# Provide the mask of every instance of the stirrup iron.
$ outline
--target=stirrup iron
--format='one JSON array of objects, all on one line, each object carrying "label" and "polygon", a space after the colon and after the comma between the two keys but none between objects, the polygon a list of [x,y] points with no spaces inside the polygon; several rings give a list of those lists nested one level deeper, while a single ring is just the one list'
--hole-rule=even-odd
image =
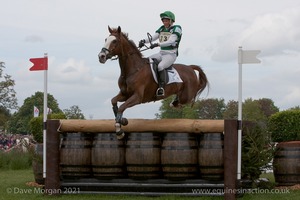
[{"label": "stirrup iron", "polygon": [[163,87],[159,87],[156,92],[156,96],[160,97],[165,95],[165,92]]}]

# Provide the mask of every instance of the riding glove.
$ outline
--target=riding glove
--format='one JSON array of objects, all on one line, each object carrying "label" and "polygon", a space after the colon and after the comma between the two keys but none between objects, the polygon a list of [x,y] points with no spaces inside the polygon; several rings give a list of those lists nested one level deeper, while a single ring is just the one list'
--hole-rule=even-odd
[{"label": "riding glove", "polygon": [[140,41],[139,42],[139,48],[142,48],[145,44],[145,40],[144,39]]},{"label": "riding glove", "polygon": [[159,46],[159,44],[157,43],[153,43],[155,44],[151,44],[150,49],[152,49]]}]

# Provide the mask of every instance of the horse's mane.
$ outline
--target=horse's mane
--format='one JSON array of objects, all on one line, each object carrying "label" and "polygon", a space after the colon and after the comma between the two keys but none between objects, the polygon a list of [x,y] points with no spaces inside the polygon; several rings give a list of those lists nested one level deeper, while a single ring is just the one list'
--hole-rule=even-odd
[{"label": "horse's mane", "polygon": [[[135,51],[131,53],[135,53],[137,54],[141,57],[143,57],[142,53],[140,51],[137,47],[133,40],[130,40],[128,37],[128,33],[121,32],[121,36],[123,36],[123,38],[127,40],[132,47],[132,49]],[[119,31],[116,29],[112,29],[113,32],[117,33]]]},{"label": "horse's mane", "polygon": [[132,45],[134,49],[136,54],[137,54],[141,57],[143,57],[142,53],[140,51],[137,47],[133,40],[128,40],[131,45]]}]

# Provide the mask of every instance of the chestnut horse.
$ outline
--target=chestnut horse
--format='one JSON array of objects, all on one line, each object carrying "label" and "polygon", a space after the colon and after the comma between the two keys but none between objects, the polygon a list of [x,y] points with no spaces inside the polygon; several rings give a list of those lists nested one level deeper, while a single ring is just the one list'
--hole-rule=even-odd
[{"label": "chestnut horse", "polygon": [[[98,56],[100,63],[105,63],[107,59],[118,56],[121,73],[118,82],[120,90],[118,94],[111,99],[116,122],[115,124],[117,137],[121,139],[125,136],[124,132],[121,128],[121,125],[127,125],[128,122],[126,118],[122,118],[123,112],[128,108],[143,103],[160,100],[174,94],[176,95],[176,97],[171,104],[175,107],[178,107],[182,104],[194,103],[195,101],[208,84],[207,78],[205,74],[199,66],[193,65],[173,64],[173,68],[175,68],[179,74],[183,82],[179,83],[173,83],[165,85],[165,95],[162,97],[157,97],[156,92],[158,85],[154,79],[150,68],[149,59],[144,57],[133,41],[128,39],[128,35],[122,32],[120,26],[115,29],[108,28],[110,35],[105,40],[104,46]],[[119,106],[118,108],[118,102],[125,102]],[[196,71],[198,71],[198,76],[196,72]]]}]

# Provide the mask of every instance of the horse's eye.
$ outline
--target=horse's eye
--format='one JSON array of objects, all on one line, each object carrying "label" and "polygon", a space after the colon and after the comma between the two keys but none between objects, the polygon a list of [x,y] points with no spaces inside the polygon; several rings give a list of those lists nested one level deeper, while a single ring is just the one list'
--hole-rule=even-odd
[{"label": "horse's eye", "polygon": [[107,42],[107,39],[105,39],[105,42]]},{"label": "horse's eye", "polygon": [[117,40],[113,40],[112,43],[115,44],[117,43]]}]

